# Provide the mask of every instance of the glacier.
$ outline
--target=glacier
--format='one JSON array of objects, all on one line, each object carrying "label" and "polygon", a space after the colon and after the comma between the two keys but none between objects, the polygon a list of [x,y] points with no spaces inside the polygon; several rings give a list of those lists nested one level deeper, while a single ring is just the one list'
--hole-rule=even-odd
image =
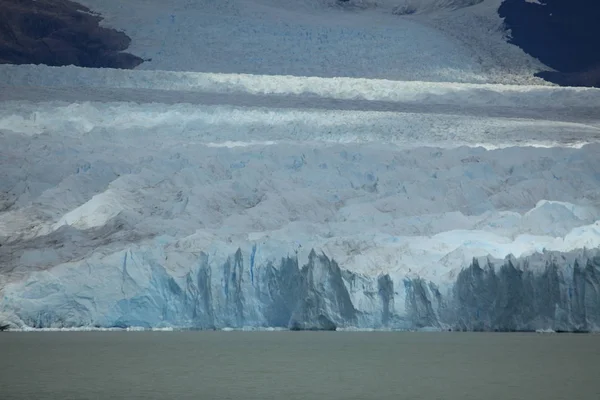
[{"label": "glacier", "polygon": [[[227,140],[226,134],[237,134],[225,123],[219,143],[213,137],[174,135],[172,128],[122,125],[108,129],[96,125],[92,122],[65,126],[65,118],[40,118],[42,133],[34,126],[19,125],[21,132],[12,131],[7,121],[1,137],[5,149],[26,149],[22,154],[3,152],[2,169],[7,190],[0,221],[2,280],[0,319],[16,328],[120,327],[217,329],[255,327],[280,327],[292,329],[518,329],[597,330],[594,310],[596,254],[592,249],[600,247],[599,143],[572,147],[503,147],[487,150],[482,147],[435,148],[420,146],[409,148],[396,144],[323,142],[318,148],[307,142],[238,143]],[[544,288],[553,284],[555,313],[502,316],[502,299],[521,296],[525,286],[532,296],[514,300],[509,307],[529,309],[543,303]],[[28,104],[17,102],[13,115],[29,113]],[[311,126],[297,129],[295,134],[316,133]],[[508,253],[517,256],[508,260],[509,270],[502,261]],[[537,277],[552,272],[552,282]],[[147,139],[148,129],[155,129],[152,141]]]},{"label": "glacier", "polygon": [[[208,2],[132,1],[137,17],[121,12],[121,2],[85,0],[85,4],[103,13],[106,24],[125,30],[133,39],[131,51],[151,60],[132,71],[36,66],[0,66],[0,323],[21,329],[238,329],[347,330],[366,329],[599,331],[600,217],[600,89],[557,87],[530,77],[543,66],[504,41],[495,10],[499,1],[414,1],[418,12],[409,16],[393,15],[399,1],[337,3],[308,0],[288,5],[275,0]],[[209,37],[207,41],[188,42],[192,37]]]}]

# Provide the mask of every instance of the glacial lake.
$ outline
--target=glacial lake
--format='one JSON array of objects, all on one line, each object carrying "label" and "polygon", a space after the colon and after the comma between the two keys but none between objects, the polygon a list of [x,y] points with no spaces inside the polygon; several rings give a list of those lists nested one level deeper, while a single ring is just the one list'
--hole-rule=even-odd
[{"label": "glacial lake", "polygon": [[509,399],[544,400],[600,400],[600,335],[576,334],[347,332],[189,332],[0,332],[0,398],[4,400],[37,399],[65,400],[70,399],[208,399],[278,399],[287,400],[382,399],[505,400]]}]

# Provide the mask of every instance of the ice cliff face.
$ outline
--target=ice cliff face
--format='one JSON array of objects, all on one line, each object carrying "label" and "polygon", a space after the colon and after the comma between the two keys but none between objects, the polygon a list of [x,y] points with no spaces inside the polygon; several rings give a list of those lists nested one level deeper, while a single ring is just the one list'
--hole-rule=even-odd
[{"label": "ice cliff face", "polygon": [[[455,315],[454,322],[458,329],[475,330],[500,330],[505,331],[546,329],[550,328],[559,331],[596,331],[600,329],[600,253],[596,251],[589,254],[567,254],[546,258],[538,256],[522,260],[508,259],[498,267],[489,262],[484,266],[476,261],[467,269],[460,272],[454,287]],[[538,266],[532,267],[531,264],[543,263],[543,267]]]},{"label": "ice cliff face", "polygon": [[[33,274],[27,282],[7,287],[2,304],[4,315],[14,315],[12,322],[38,328],[87,326],[110,327],[140,326],[144,327],[173,326],[204,329],[247,326],[284,327],[294,329],[333,329],[337,326],[383,326],[389,323],[392,284],[388,277],[383,279],[378,292],[377,283],[343,270],[336,263],[325,256],[310,252],[307,264],[299,265],[297,257],[284,257],[276,264],[255,265],[252,253],[246,259],[239,249],[222,263],[212,263],[204,252],[198,255],[193,267],[186,273],[178,276],[161,265],[170,255],[128,251],[119,255],[119,265],[113,263],[116,256],[104,260],[95,265],[71,265]],[[176,259],[178,254],[169,254]]]},{"label": "ice cliff face", "polygon": [[[195,255],[172,251],[130,250],[101,259],[62,265],[51,270],[33,273],[27,280],[6,285],[1,303],[0,319],[15,326],[50,328],[91,326],[100,327],[176,327],[206,329],[257,327],[279,327],[297,330],[332,330],[338,328],[420,329],[424,328],[499,331],[550,329],[565,331],[600,330],[600,251],[550,252],[520,259],[510,258],[504,260],[476,259],[453,280],[440,286],[419,277],[383,275],[369,276],[345,270],[327,256],[311,251],[305,263],[301,264],[297,255],[259,265],[254,262],[255,246],[247,255],[240,248],[224,260],[212,260],[205,252]],[[185,273],[173,267],[192,257],[194,266]]]}]

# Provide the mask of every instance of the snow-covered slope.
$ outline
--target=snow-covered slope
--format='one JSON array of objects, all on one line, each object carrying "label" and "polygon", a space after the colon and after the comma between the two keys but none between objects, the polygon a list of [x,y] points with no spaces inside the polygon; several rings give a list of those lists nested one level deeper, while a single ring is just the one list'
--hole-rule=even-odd
[{"label": "snow-covered slope", "polygon": [[[598,329],[600,325],[597,249],[600,244],[600,90],[495,84],[466,44],[413,19],[402,23],[383,6],[354,7],[305,2],[289,8],[273,0],[252,2],[175,2],[169,8],[158,2],[130,2],[140,13],[125,13],[121,2],[101,2],[108,22],[127,29],[143,55],[157,58],[144,66],[177,70],[116,71],[32,66],[0,66],[0,300],[0,322],[37,327],[92,326],[201,327],[279,326],[303,329],[340,327],[383,328],[457,327],[463,329]],[[168,23],[148,24],[157,14],[207,31],[165,34],[167,56],[155,52]],[[430,2],[445,6],[425,10],[415,18],[452,11],[457,3]],[[389,54],[391,44],[413,57],[393,66],[403,53]],[[210,28],[221,27],[223,44],[206,35]],[[250,56],[260,52],[268,61],[255,63]],[[240,27],[239,36],[226,36],[233,26]]]},{"label": "snow-covered slope", "polygon": [[[150,61],[137,68],[159,70],[331,77],[356,77],[427,81],[491,83],[543,83],[542,79],[534,78],[533,74],[544,69],[543,65],[513,46],[506,43],[497,10],[501,0],[470,1],[466,0],[410,0],[419,13],[401,17],[396,10],[405,0],[352,0],[345,2],[330,0],[252,0],[246,1],[172,0],[167,3],[157,0],[135,0],[124,3],[118,0],[83,0],[83,4],[101,13],[106,26],[121,29],[133,40],[128,51]],[[470,2],[476,5],[465,8]]]}]

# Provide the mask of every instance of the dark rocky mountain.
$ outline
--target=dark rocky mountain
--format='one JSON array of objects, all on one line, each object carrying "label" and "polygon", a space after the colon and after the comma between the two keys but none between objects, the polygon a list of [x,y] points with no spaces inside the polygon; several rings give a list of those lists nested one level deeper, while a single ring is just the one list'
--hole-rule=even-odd
[{"label": "dark rocky mountain", "polygon": [[144,62],[141,58],[123,51],[128,48],[131,40],[125,33],[99,26],[101,17],[82,5],[66,0],[0,0],[0,63],[23,64],[44,64],[54,66],[73,65],[86,67],[133,68]]},{"label": "dark rocky mountain", "polygon": [[510,41],[554,70],[540,73],[540,77],[561,85],[576,86],[600,86],[600,2],[593,0],[540,0],[536,1],[516,0],[504,0],[498,11],[500,16],[504,18],[506,26],[512,32]]}]

